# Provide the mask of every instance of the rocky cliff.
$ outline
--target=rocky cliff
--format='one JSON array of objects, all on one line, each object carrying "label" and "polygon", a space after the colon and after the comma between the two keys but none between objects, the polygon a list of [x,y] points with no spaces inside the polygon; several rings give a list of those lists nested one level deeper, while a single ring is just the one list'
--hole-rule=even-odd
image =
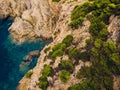
[{"label": "rocky cliff", "polygon": [[[41,54],[38,60],[37,65],[32,70],[28,71],[32,73],[28,79],[25,75],[23,78],[19,83],[20,83],[18,87],[19,90],[41,90],[40,81],[40,77],[42,77],[43,71],[45,65],[49,65],[54,71],[54,73],[51,78],[51,76],[47,76],[46,80],[48,84],[47,90],[67,90],[70,86],[81,83],[82,81],[86,79],[87,78],[76,78],[77,74],[78,71],[83,67],[89,67],[93,64],[88,60],[84,61],[79,58],[80,59],[76,62],[74,57],[70,58],[70,56],[68,55],[71,48],[73,49],[72,51],[76,50],[77,49],[80,53],[88,51],[86,49],[86,40],[91,39],[92,37],[89,31],[89,26],[90,28],[91,22],[88,20],[84,20],[84,21],[81,26],[78,27],[73,30],[69,25],[71,21],[71,13],[75,6],[83,4],[87,0],[60,0],[60,2],[54,2],[51,0],[1,0],[0,3],[0,14],[0,18],[4,18],[10,16],[14,18],[14,22],[10,28],[9,29],[10,32],[13,38],[14,42],[19,44],[27,40],[32,41],[36,40],[37,39],[48,40],[46,39],[50,39],[54,40],[39,53]],[[112,41],[116,43],[116,42],[120,35],[119,36],[120,28],[120,20],[118,16],[111,15],[110,19],[109,24],[110,25],[106,26],[109,33],[107,42],[108,41]],[[69,79],[66,83],[59,78],[61,73],[59,67],[61,62],[69,60],[70,59],[72,59],[72,63],[74,63],[74,69],[70,75]],[[68,35],[72,35],[73,39],[70,46],[66,46],[67,49],[63,50],[62,55],[57,55],[59,56],[54,58],[53,51],[55,46],[63,42],[64,42],[64,40]],[[115,75],[113,75],[114,79],[113,87],[114,85],[114,90],[119,90],[120,84],[119,76]],[[65,53],[68,52],[68,54]]]},{"label": "rocky cliff", "polygon": [[52,6],[49,5],[53,3],[51,3],[47,0],[42,1],[42,0],[24,0],[1,0],[0,3],[0,18],[4,18],[9,16],[14,18],[14,22],[10,28],[9,30],[11,33],[14,42],[21,43],[25,41],[25,40],[29,40],[32,41],[36,39],[36,38],[49,39],[52,37],[53,36],[51,36],[54,29],[55,21],[57,20],[56,13],[56,8]]}]

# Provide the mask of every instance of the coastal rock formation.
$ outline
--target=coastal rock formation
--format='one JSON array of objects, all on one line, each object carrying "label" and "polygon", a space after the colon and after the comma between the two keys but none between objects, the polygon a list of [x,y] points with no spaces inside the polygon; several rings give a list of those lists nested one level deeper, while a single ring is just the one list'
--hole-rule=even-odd
[{"label": "coastal rock formation", "polygon": [[27,40],[32,41],[36,39],[38,39],[42,38],[43,40],[50,39],[53,31],[54,30],[55,20],[55,13],[52,9],[52,5],[51,7],[50,4],[48,0],[28,0],[1,0],[0,3],[0,18],[4,18],[10,16],[14,18],[15,18],[14,22],[10,28],[9,30],[10,32],[14,42],[19,44]]},{"label": "coastal rock formation", "polygon": [[[0,1],[0,11],[4,13],[0,14],[0,18],[4,18],[8,16],[11,16],[15,18],[14,22],[10,28],[9,29],[10,32],[14,42],[18,44],[20,44],[26,40],[33,41],[37,39],[44,39],[42,40],[51,39],[51,37],[53,41],[40,52],[41,56],[38,59],[37,65],[31,70],[32,74],[29,79],[25,76],[20,80],[18,88],[18,90],[41,90],[40,86],[39,88],[39,83],[40,83],[39,79],[42,75],[43,70],[45,65],[50,65],[53,69],[55,73],[52,77],[48,76],[46,80],[49,84],[47,90],[66,90],[71,86],[75,84],[82,83],[80,82],[84,80],[87,78],[84,78],[80,79],[76,78],[77,72],[83,67],[89,67],[93,64],[89,61],[87,61],[83,62],[80,58],[79,60],[75,66],[74,70],[71,75],[70,73],[70,78],[67,82],[67,83],[62,82],[59,77],[60,75],[59,65],[62,60],[66,61],[70,59],[66,52],[68,53],[68,49],[71,48],[69,49],[76,47],[79,51],[81,53],[86,51],[86,40],[91,39],[91,35],[89,31],[89,28],[91,24],[90,21],[86,20],[82,23],[82,25],[77,28],[73,30],[69,25],[71,17],[71,12],[77,4],[78,5],[85,3],[88,0],[60,0],[60,2],[53,2],[53,0],[28,0],[30,1],[24,0],[17,0],[19,1],[13,0],[4,0]],[[119,17],[115,16],[111,16],[110,21],[108,27],[107,25],[109,34],[108,41],[112,41],[116,42],[117,40],[120,36],[120,21]],[[55,45],[60,44],[61,44],[66,37],[66,36],[70,35],[74,38],[70,47],[67,47],[67,49],[63,54],[56,58],[52,58],[50,57],[51,53],[52,52]],[[114,76],[114,88],[116,87],[118,88],[114,90],[119,90],[119,85],[120,79],[119,81],[119,76]],[[32,52],[28,54],[29,55],[25,57],[25,60],[31,60],[32,56],[37,55],[38,55],[39,51],[35,52]],[[70,61],[75,62],[74,58]]]},{"label": "coastal rock formation", "polygon": [[[83,27],[79,27],[79,28],[73,31],[72,30],[67,24],[71,21],[70,20],[71,12],[73,9],[77,4],[81,4],[85,2],[81,0],[77,2],[73,1],[68,1],[64,2],[64,0],[62,1],[58,4],[55,4],[60,7],[59,11],[60,11],[59,17],[57,23],[56,21],[56,25],[53,35],[52,33],[53,38],[53,42],[51,43],[47,46],[41,51],[41,55],[38,60],[37,64],[33,70],[32,69],[33,73],[33,75],[32,73],[31,79],[29,79],[25,77],[20,81],[19,90],[28,90],[26,89],[35,90],[40,90],[39,86],[38,85],[39,81],[39,77],[40,77],[42,73],[42,69],[43,69],[45,64],[50,65],[50,64],[52,61],[52,60],[48,58],[47,57],[45,61],[45,59],[46,55],[51,51],[49,51],[46,53],[44,51],[46,48],[51,47],[51,48],[55,46],[54,45],[58,44],[58,43],[62,42],[62,41],[66,36],[70,34],[73,35],[74,39],[73,43],[78,43],[80,42],[77,47],[80,49],[81,47],[81,51],[82,51],[86,44],[85,45],[85,40],[90,38],[90,35],[88,31],[89,31],[90,22],[89,21],[85,21],[83,24],[85,25]],[[48,90],[57,90],[62,89],[64,88],[65,90],[70,86],[74,84],[80,83],[81,80],[76,79],[74,76],[78,70],[83,66],[84,66],[84,63],[81,61],[77,67],[76,65],[76,68],[74,72],[74,75],[72,73],[70,80],[66,84],[60,81],[58,73],[55,74],[51,79],[53,83],[52,82],[52,86],[50,86],[49,85]],[[52,66],[54,69],[57,68],[59,63],[60,63],[61,59],[59,58],[58,57],[56,61],[55,59],[54,65],[53,63]],[[65,56],[62,57],[66,60],[68,58]],[[77,68],[78,67],[80,68]]]},{"label": "coastal rock formation", "polygon": [[108,28],[109,34],[110,32],[109,39],[111,41],[112,41],[116,42],[117,40],[120,36],[120,21],[119,17],[111,16],[111,22]]}]

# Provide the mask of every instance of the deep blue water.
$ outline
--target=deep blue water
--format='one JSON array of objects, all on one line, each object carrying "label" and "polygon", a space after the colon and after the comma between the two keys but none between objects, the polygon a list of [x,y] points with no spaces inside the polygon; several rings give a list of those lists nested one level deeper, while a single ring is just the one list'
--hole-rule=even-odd
[{"label": "deep blue water", "polygon": [[[12,44],[12,39],[8,31],[8,29],[12,23],[14,21],[9,19],[3,19],[5,20],[0,20],[0,90],[16,90],[16,88],[20,79],[23,77],[28,70],[33,68],[36,64],[37,60],[38,57],[34,57],[33,60],[33,62],[29,65],[23,62],[23,56],[24,58],[26,54],[27,55],[30,51],[38,50],[41,50],[45,45],[49,43],[50,42],[37,41],[33,42],[29,43],[31,42],[26,42],[21,45],[17,45],[13,43]],[[21,63],[23,63],[22,66],[23,67],[20,67]]]}]

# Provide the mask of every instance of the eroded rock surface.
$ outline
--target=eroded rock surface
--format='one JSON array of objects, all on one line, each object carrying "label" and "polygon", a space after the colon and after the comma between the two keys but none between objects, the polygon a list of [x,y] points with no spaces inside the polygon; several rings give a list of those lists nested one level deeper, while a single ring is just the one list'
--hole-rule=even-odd
[{"label": "eroded rock surface", "polygon": [[[42,71],[44,67],[45,64],[50,65],[54,69],[56,69],[62,59],[67,60],[69,60],[68,55],[64,55],[61,57],[57,57],[54,63],[53,63],[52,59],[46,57],[55,45],[62,42],[62,41],[67,35],[71,34],[74,38],[72,43],[73,43],[72,47],[77,47],[81,52],[85,50],[84,49],[86,45],[85,40],[91,38],[89,31],[90,22],[88,21],[84,21],[82,26],[77,29],[72,30],[68,25],[70,21],[71,12],[75,6],[83,3],[87,0],[77,0],[79,1],[73,0],[62,0],[58,3],[53,3],[52,0],[7,0],[3,0],[1,1],[0,2],[0,6],[4,5],[3,6],[0,10],[4,14],[0,14],[1,18],[9,16],[9,15],[15,17],[14,23],[12,25],[9,30],[10,31],[13,38],[13,41],[18,43],[19,44],[27,40],[33,41],[37,38],[38,39],[42,37],[42,39],[48,39],[52,38],[54,40],[40,52],[41,56],[38,59],[37,65],[35,67],[32,71],[33,73],[30,79],[25,77],[19,82],[20,84],[18,88],[20,90],[41,90],[39,87],[39,77],[41,77]],[[83,79],[79,80],[75,78],[76,74],[82,66],[86,66],[88,67],[92,65],[90,62],[85,62],[85,63],[80,60],[80,63],[79,61],[77,66],[76,64],[73,74],[70,75],[70,79],[66,84],[60,81],[59,74],[57,71],[53,77],[48,77],[47,79],[51,85],[49,85],[48,90],[67,90],[67,88],[74,84],[80,83]],[[119,21],[118,17],[111,17],[110,24],[108,27],[108,31],[112,34],[109,35],[109,40],[116,41],[116,40],[119,36]],[[50,46],[51,49],[46,53],[43,51]],[[119,86],[119,80],[115,79],[116,82],[115,85]],[[11,7],[8,6],[11,5]],[[20,5],[17,4],[19,3]]]},{"label": "eroded rock surface", "polygon": [[[47,54],[47,53],[44,52],[45,48],[51,47],[51,49],[55,45],[61,42],[66,36],[70,34],[74,37],[74,41],[72,42],[77,43],[81,42],[81,44],[78,44],[78,48],[82,48],[85,47],[86,43],[85,45],[85,40],[91,37],[90,36],[90,35],[88,31],[89,31],[90,22],[89,21],[85,21],[84,24],[84,26],[79,28],[75,30],[72,30],[68,25],[70,21],[71,12],[76,5],[79,4],[83,3],[85,1],[80,0],[77,2],[73,1],[69,1],[63,2],[64,0],[62,1],[55,6],[60,7],[59,12],[60,12],[58,20],[56,23],[56,26],[54,32],[52,33],[53,41],[52,43],[51,43],[47,46],[41,51],[41,55],[38,60],[38,62],[34,69],[33,70],[32,69],[33,73],[31,77],[31,79],[26,79],[28,78],[24,77],[23,78],[20,82],[20,84],[19,89],[22,90],[28,90],[26,89],[35,90],[41,90],[38,85],[39,83],[39,77],[40,77],[42,73],[42,69],[43,69],[45,64],[50,65],[51,65],[53,69],[57,68],[61,60],[61,59],[62,58],[58,57],[53,64],[51,64],[52,60],[48,58],[47,57],[45,61],[45,58]],[[48,77],[48,81],[50,81],[49,83],[53,82],[52,83],[52,86],[50,86],[49,85],[48,90],[61,90],[59,89],[64,90],[62,89],[66,90],[69,87],[74,84],[80,83],[82,80],[82,79],[80,80],[76,78],[75,77],[77,71],[79,71],[79,70],[83,65],[84,67],[84,63],[83,62],[79,62],[79,64],[74,71],[74,74],[71,74],[70,79],[66,84],[62,82],[61,81],[59,77],[59,74],[57,73],[52,77],[54,78]],[[69,59],[68,58],[68,56],[65,56],[65,55],[61,57],[65,60]],[[81,41],[79,40],[81,37]],[[78,67],[80,68],[77,68]]]},{"label": "eroded rock surface", "polygon": [[13,38],[13,41],[20,44],[21,43],[27,40],[32,41],[36,39],[36,38],[49,39],[51,38],[52,33],[54,29],[55,21],[55,13],[52,9],[52,6],[50,6],[49,0],[18,0],[1,0],[0,3],[0,18],[4,18],[10,16],[15,18],[14,22],[10,28],[9,30]]}]

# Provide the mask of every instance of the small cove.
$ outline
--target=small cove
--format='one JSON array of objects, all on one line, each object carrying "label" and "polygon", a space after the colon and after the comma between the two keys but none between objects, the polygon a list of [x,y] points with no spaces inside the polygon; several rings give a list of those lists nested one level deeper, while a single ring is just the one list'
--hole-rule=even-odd
[{"label": "small cove", "polygon": [[16,88],[20,79],[24,76],[27,71],[33,68],[36,64],[38,57],[34,57],[31,64],[30,65],[26,64],[24,64],[21,68],[20,66],[23,61],[23,58],[30,52],[36,50],[42,50],[44,46],[48,44],[50,42],[46,42],[40,41],[39,40],[34,42],[30,42],[26,41],[26,42],[20,45],[15,45],[17,44],[12,43],[11,37],[8,31],[8,29],[12,23],[14,21],[12,20],[11,20],[7,18],[8,19],[0,20],[0,90],[16,90]]}]

